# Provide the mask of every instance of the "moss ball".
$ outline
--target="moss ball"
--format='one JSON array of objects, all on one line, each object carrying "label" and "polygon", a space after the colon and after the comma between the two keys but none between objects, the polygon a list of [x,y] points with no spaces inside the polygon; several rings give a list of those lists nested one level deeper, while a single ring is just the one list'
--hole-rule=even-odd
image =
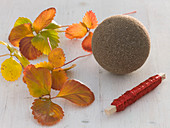
[{"label": "moss ball", "polygon": [[117,74],[126,74],[132,72],[136,70],[142,66],[146,60],[149,54],[150,48],[150,40],[149,35],[146,29],[143,24],[136,19],[130,16],[122,15],[115,15],[117,16],[113,16],[106,19],[100,24],[98,26],[95,30],[92,39],[92,51],[94,56],[96,60],[102,67],[110,72]]}]

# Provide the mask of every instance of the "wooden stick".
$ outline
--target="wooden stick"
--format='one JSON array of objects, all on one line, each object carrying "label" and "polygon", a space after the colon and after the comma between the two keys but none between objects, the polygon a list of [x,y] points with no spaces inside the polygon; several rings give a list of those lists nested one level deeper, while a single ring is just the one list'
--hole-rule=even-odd
[{"label": "wooden stick", "polygon": [[[110,105],[109,107],[105,109],[105,111],[106,115],[110,115],[116,112],[117,112],[117,107],[114,105]],[[160,73],[158,74],[162,79],[163,80],[166,78],[165,73]]]}]

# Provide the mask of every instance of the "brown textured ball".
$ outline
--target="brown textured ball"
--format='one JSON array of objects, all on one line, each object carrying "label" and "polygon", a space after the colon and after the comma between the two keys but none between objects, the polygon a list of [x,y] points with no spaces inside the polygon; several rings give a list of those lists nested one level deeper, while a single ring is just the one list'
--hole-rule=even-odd
[{"label": "brown textured ball", "polygon": [[117,16],[113,16],[106,19],[100,24],[99,25],[94,32],[92,40],[92,48],[93,54],[98,63],[105,69],[116,74],[126,74],[132,72],[136,70],[142,66],[146,60],[149,54],[150,48],[150,39],[147,31],[143,24],[136,19],[130,16],[122,15],[115,15]]}]

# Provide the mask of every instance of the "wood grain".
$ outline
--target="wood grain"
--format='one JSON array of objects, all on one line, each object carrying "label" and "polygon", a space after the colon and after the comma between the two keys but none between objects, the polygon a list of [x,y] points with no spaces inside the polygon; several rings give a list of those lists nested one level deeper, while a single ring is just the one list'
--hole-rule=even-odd
[{"label": "wood grain", "polygon": [[[151,39],[151,52],[147,61],[140,69],[130,74],[121,76],[112,74],[104,70],[98,65],[93,56],[90,56],[76,61],[77,66],[69,72],[69,77],[77,79],[85,83],[95,94],[95,102],[91,105],[84,108],[78,107],[62,99],[54,100],[63,107],[65,114],[64,118],[57,124],[51,127],[66,128],[142,128],[170,128],[170,92],[169,80],[170,70],[170,45],[169,41],[170,31],[170,1],[166,0],[157,0],[153,1],[149,0],[88,0],[85,1],[81,0],[28,0],[30,1],[22,0],[1,0],[0,9],[1,7],[0,16],[0,34],[1,40],[8,42],[8,36],[16,19],[21,16],[30,18],[33,21],[41,11],[49,7],[53,7],[57,8],[57,16],[55,17],[55,21],[60,24],[65,25],[81,21],[86,11],[92,10],[96,13],[99,23],[108,16],[130,12],[136,10],[137,13],[131,15],[138,19],[145,25],[149,32]],[[30,95],[26,86],[22,81],[22,76],[16,82],[7,82],[0,73],[0,128],[44,128],[34,120],[30,109],[33,99]],[[134,104],[128,107],[125,111],[109,116],[105,115],[104,110],[112,101],[115,97],[116,98],[127,90],[132,88],[149,77],[163,71],[167,75],[167,79],[160,86],[150,93],[142,98]],[[80,55],[88,54],[82,50],[81,45],[82,40],[69,40],[65,38],[64,34],[60,34],[61,40],[60,45],[64,50],[68,61]],[[8,53],[7,49],[3,46],[0,45],[1,50],[0,55]],[[44,56],[35,61],[30,62],[35,63],[48,59]],[[4,61],[7,57],[0,57],[0,64]]]}]

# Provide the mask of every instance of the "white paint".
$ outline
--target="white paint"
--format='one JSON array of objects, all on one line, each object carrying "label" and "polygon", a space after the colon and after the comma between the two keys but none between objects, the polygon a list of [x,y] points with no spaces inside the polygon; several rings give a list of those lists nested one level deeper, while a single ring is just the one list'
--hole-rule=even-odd
[{"label": "white paint", "polygon": [[[65,115],[63,119],[57,124],[51,127],[54,128],[131,128],[170,128],[170,85],[169,87],[170,81],[169,77],[170,73],[170,39],[169,41],[170,33],[170,1],[157,0],[153,1],[149,0],[85,0],[87,1],[79,0],[5,0],[1,0],[0,9],[1,7],[0,16],[0,36],[1,40],[6,41],[16,19],[21,16],[30,18],[33,22],[41,11],[49,7],[54,7],[58,9],[57,14],[54,20],[59,24],[65,25],[81,21],[84,15],[87,10],[93,10],[96,14],[99,21],[100,22],[108,16],[130,12],[136,10],[138,13],[130,15],[140,20],[146,27],[150,33],[151,41],[151,52],[149,57],[145,64],[138,70],[130,74],[121,76],[112,74],[106,71],[99,66],[92,56],[77,60],[76,62],[77,66],[68,73],[69,77],[77,79],[86,84],[95,94],[95,99],[94,103],[87,107],[82,108],[62,99],[57,99],[53,101],[57,103],[64,109]],[[43,128],[33,118],[30,108],[34,98],[31,97],[26,86],[22,81],[22,76],[16,82],[7,82],[0,73],[0,128]],[[163,71],[167,76],[161,85],[122,112],[116,113],[110,116],[105,116],[104,109],[109,106],[113,99],[117,98],[126,91],[134,87],[151,76]],[[61,40],[60,45],[65,51],[67,61],[68,61],[80,55],[88,54],[81,49],[81,40],[69,40],[65,38],[64,34],[60,34]],[[5,54],[9,52],[4,46],[0,45],[0,54]],[[46,60],[48,59],[44,56],[43,56],[31,63],[35,63]],[[0,64],[4,61],[6,57],[0,58]]]}]

